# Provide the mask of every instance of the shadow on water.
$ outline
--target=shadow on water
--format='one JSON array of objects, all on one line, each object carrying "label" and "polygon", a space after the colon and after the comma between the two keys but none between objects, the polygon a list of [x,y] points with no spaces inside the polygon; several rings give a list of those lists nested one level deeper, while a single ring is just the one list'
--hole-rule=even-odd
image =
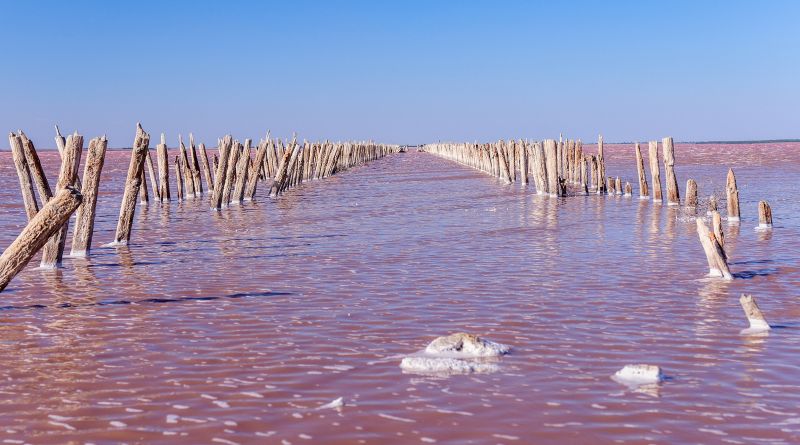
[{"label": "shadow on water", "polygon": [[91,303],[76,304],[67,302],[51,305],[34,304],[28,305],[16,305],[0,306],[0,311],[20,310],[31,309],[76,308],[102,306],[139,304],[156,303],[176,303],[192,301],[210,301],[224,299],[235,299],[251,297],[285,296],[294,294],[293,292],[267,291],[268,292],[244,293],[237,293],[219,296],[187,297],[161,298],[149,298],[137,300],[108,300]]}]

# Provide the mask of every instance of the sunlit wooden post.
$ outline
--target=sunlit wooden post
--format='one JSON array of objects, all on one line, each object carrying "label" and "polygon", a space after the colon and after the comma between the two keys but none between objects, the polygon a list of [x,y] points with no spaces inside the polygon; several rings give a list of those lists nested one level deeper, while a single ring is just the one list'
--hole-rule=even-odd
[{"label": "sunlit wooden post", "polygon": [[99,184],[107,146],[106,137],[92,139],[89,144],[84,170],[82,189],[83,201],[77,212],[70,256],[86,256],[91,248]]},{"label": "sunlit wooden post", "polygon": [[137,197],[139,190],[142,185],[141,180],[146,152],[149,148],[149,135],[145,133],[141,125],[137,123],[137,129],[127,176],[120,211],[115,237],[114,244],[119,245],[123,245],[128,244],[131,235],[131,231],[135,213]]},{"label": "sunlit wooden post", "polygon": [[[56,192],[67,189],[75,183],[75,165],[78,161],[79,157],[78,153],[83,149],[83,137],[75,133],[67,138],[66,144],[63,152],[62,161],[56,187]],[[42,268],[55,268],[61,263],[69,225],[68,218],[63,224],[60,229],[53,234],[45,245],[42,251],[42,256],[40,264]]]}]

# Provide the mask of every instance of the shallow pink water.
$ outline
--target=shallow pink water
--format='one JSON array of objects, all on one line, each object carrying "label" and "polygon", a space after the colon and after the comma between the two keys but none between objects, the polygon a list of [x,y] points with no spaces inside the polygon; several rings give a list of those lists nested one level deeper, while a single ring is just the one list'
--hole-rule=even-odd
[{"label": "shallow pink water", "polygon": [[[676,151],[681,192],[688,177],[697,179],[701,196],[723,191],[727,166],[735,167],[742,198],[742,223],[726,227],[726,245],[737,280],[724,282],[702,278],[708,270],[691,219],[682,210],[617,196],[545,198],[517,185],[506,186],[489,176],[424,153],[399,154],[289,191],[285,196],[213,213],[204,200],[138,209],[130,248],[99,248],[112,240],[128,153],[110,151],[105,168],[92,257],[67,260],[59,271],[24,270],[0,296],[0,439],[38,444],[85,443],[475,443],[800,443],[800,305],[797,298],[800,205],[793,190],[800,168],[800,144],[677,146]],[[398,366],[401,357],[424,347],[434,337],[457,331],[473,332],[513,346],[496,373],[438,377],[404,374]],[[7,246],[25,223],[19,189],[9,152],[0,153],[0,246]],[[661,365],[669,379],[651,392],[633,392],[608,377],[629,362]],[[737,300],[742,292],[753,293],[775,329],[767,336],[743,336],[738,332],[748,324]],[[631,145],[607,147],[608,173],[634,182],[635,170]],[[756,202],[768,199],[776,217],[772,233],[756,233]],[[55,179],[57,154],[43,154],[50,177]],[[346,404],[340,411],[316,408],[341,396]]]}]

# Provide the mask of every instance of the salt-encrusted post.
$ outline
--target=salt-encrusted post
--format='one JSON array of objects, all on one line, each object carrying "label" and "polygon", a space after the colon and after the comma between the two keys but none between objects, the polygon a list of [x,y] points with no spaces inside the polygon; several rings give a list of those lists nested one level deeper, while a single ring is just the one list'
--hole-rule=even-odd
[{"label": "salt-encrusted post", "polygon": [[215,169],[214,187],[211,202],[211,210],[219,210],[222,208],[223,190],[226,176],[227,176],[229,152],[232,148],[233,141],[231,135],[226,135],[219,145],[219,162]]},{"label": "salt-encrusted post", "polygon": [[758,306],[752,295],[748,295],[742,294],[739,301],[744,311],[749,323],[749,328],[744,332],[761,332],[770,330],[771,327]]},{"label": "salt-encrusted post", "polygon": [[142,174],[146,153],[149,148],[149,140],[150,136],[145,132],[138,122],[137,127],[136,135],[131,154],[131,158],[123,195],[121,205],[114,243],[116,245],[125,245],[129,243],[136,207],[136,200],[141,184]]},{"label": "salt-encrusted post", "polygon": [[660,174],[660,167],[658,157],[658,141],[649,141],[649,159],[653,189],[653,200],[659,202],[659,203],[663,201]]},{"label": "salt-encrusted post", "polygon": [[603,194],[607,193],[606,183],[605,185],[606,172],[604,160],[604,149],[603,138],[601,134],[598,138],[598,153],[597,157],[598,163],[598,179],[599,179],[597,184],[598,188],[597,193],[599,194]]},{"label": "salt-encrusted post", "polygon": [[674,147],[672,137],[667,137],[662,139],[662,147],[664,159],[666,177],[667,197],[668,205],[680,205],[680,199],[677,180],[674,169]]},{"label": "salt-encrusted post", "polygon": [[[83,137],[75,133],[67,138],[66,144],[63,152],[62,161],[56,187],[56,192],[66,189],[75,183],[75,165],[78,161],[79,157],[78,153],[82,150],[83,144]],[[55,268],[61,263],[68,230],[69,220],[67,219],[63,224],[60,229],[55,232],[44,246],[40,265],[43,268]]]},{"label": "salt-encrusted post", "polygon": [[696,208],[698,204],[698,195],[697,184],[694,179],[688,179],[686,186],[686,206],[692,208]]},{"label": "salt-encrusted post", "polygon": [[639,184],[639,191],[640,199],[647,199],[649,195],[648,183],[647,182],[644,164],[643,157],[641,153],[640,144],[636,141],[635,146],[636,159]]},{"label": "salt-encrusted post", "polygon": [[236,172],[235,185],[233,189],[230,203],[241,204],[244,194],[244,189],[247,178],[251,151],[251,146],[252,142],[249,138],[245,140],[244,148],[239,157],[236,167]]},{"label": "salt-encrusted post", "polygon": [[770,207],[767,201],[760,201],[758,205],[759,220],[759,224],[758,228],[763,229],[767,229],[772,228],[772,212]]},{"label": "salt-encrusted post", "polygon": [[159,173],[159,195],[161,202],[167,202],[171,200],[169,184],[169,175],[168,152],[165,135],[162,132],[161,137],[161,142],[157,146],[157,162]]},{"label": "salt-encrusted post", "polygon": [[[247,186],[244,198],[245,201],[249,201],[253,200],[256,192],[258,177],[258,170],[262,168],[264,163],[268,148],[271,149],[270,135],[268,132],[266,140],[262,140],[259,145],[253,165],[253,169],[249,173]],[[306,180],[310,177],[311,168],[310,165],[306,173]]]},{"label": "salt-encrusted post", "polygon": [[623,194],[622,185],[621,179],[618,175],[615,179],[615,183],[614,190],[616,194]]},{"label": "salt-encrusted post", "polygon": [[184,185],[184,180],[182,176],[183,169],[181,165],[180,157],[176,154],[174,165],[176,181],[176,188],[177,198],[179,202],[183,201],[184,197],[184,190],[183,183]]},{"label": "salt-encrusted post", "polygon": [[520,180],[523,185],[527,185],[529,181],[528,180],[528,158],[527,154],[528,150],[528,144],[524,142],[520,141],[519,145],[519,160]]},{"label": "salt-encrusted post", "polygon": [[709,198],[707,214],[710,215],[718,210],[718,202],[716,196],[712,194]]},{"label": "salt-encrusted post", "polygon": [[739,193],[736,181],[735,175],[732,169],[729,169],[727,177],[726,191],[727,195],[727,205],[728,221],[735,223],[740,220]]},{"label": "salt-encrusted post", "polygon": [[9,133],[9,141],[15,166],[18,176],[26,214],[29,221],[35,216],[39,209],[35,194],[34,187],[29,168],[24,151],[22,140],[20,137],[12,133]]},{"label": "salt-encrusted post", "polygon": [[542,195],[550,193],[546,159],[546,155],[544,149],[544,144],[540,142],[535,142],[533,147],[534,171],[534,176],[538,194]]},{"label": "salt-encrusted post", "polygon": [[199,144],[200,157],[200,161],[202,165],[203,171],[204,176],[206,181],[206,188],[209,192],[213,192],[214,184],[213,179],[213,175],[209,166],[209,162],[206,149],[204,142]]},{"label": "salt-encrusted post", "polygon": [[82,189],[83,201],[77,212],[70,256],[86,256],[91,248],[98,190],[107,144],[106,137],[92,139],[89,144],[84,170]]},{"label": "salt-encrusted post", "polygon": [[52,192],[39,158],[32,141],[28,139],[26,135],[20,130],[18,136],[21,139],[26,160],[26,161],[37,188],[39,195],[39,199],[43,205],[52,197]]},{"label": "salt-encrusted post", "polygon": [[147,157],[147,153],[145,153],[140,181],[141,181],[141,185],[139,189],[139,196],[140,204],[147,206],[149,203],[149,196],[147,188],[147,183],[145,170],[144,166]]},{"label": "salt-encrusted post", "polygon": [[185,196],[186,199],[193,198],[195,194],[193,178],[185,145],[182,140],[182,136],[179,134],[179,151],[181,171],[181,177],[183,181]]},{"label": "salt-encrusted post", "polygon": [[729,280],[733,278],[727,264],[727,259],[724,252],[713,233],[709,232],[708,228],[701,218],[697,218],[696,221],[698,235],[705,253],[709,267],[709,276],[716,277],[721,277]]},{"label": "salt-encrusted post", "polygon": [[711,216],[712,222],[712,231],[715,236],[716,240],[720,246],[724,248],[725,242],[724,232],[722,228],[721,220],[721,216],[718,211],[713,211]]},{"label": "salt-encrusted post", "polygon": [[629,197],[632,196],[632,187],[630,183],[631,182],[626,182],[624,188],[624,196],[625,196]]},{"label": "salt-encrusted post", "polygon": [[72,187],[55,192],[55,196],[35,215],[8,248],[7,247],[0,257],[0,291],[4,290],[13,277],[26,266],[33,257],[51,237],[63,227],[72,214],[78,207],[82,200],[81,194]]},{"label": "salt-encrusted post", "polygon": [[147,170],[152,191],[154,199],[161,201],[161,199],[159,187],[155,172],[154,165],[149,149],[148,149],[146,153],[145,164]]},{"label": "salt-encrusted post", "polygon": [[189,136],[190,141],[189,160],[192,177],[193,187],[197,196],[203,195],[202,181],[201,180],[200,166],[198,160],[195,143],[194,142],[193,134],[191,132]]},{"label": "salt-encrusted post", "polygon": [[229,204],[235,183],[238,163],[242,146],[236,139],[233,143],[228,155],[228,167],[223,189],[222,202],[222,206],[225,207]]},{"label": "salt-encrusted post", "polygon": [[55,138],[56,146],[58,150],[60,157],[63,157],[63,151],[65,146],[66,140],[60,132],[58,125],[55,125],[56,134]]},{"label": "salt-encrusted post", "polygon": [[550,196],[558,196],[560,189],[559,184],[558,169],[557,146],[557,142],[553,139],[549,139],[544,142],[545,157],[547,178],[547,186]]}]

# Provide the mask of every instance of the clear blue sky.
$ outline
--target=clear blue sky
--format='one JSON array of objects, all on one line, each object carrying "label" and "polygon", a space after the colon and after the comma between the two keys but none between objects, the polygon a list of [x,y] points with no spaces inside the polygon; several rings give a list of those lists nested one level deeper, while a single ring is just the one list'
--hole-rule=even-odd
[{"label": "clear blue sky", "polygon": [[130,146],[137,120],[154,136],[164,131],[173,145],[180,131],[212,145],[225,133],[257,139],[271,129],[274,135],[334,139],[367,138],[396,143],[557,136],[560,131],[571,137],[594,140],[599,132],[612,141],[646,140],[670,135],[679,140],[739,139],[800,137],[800,1],[640,1],[612,2],[374,1],[199,2],[3,1],[0,125],[7,131],[21,127],[42,147],[52,147],[52,124],[93,137],[107,132],[112,147]]}]

